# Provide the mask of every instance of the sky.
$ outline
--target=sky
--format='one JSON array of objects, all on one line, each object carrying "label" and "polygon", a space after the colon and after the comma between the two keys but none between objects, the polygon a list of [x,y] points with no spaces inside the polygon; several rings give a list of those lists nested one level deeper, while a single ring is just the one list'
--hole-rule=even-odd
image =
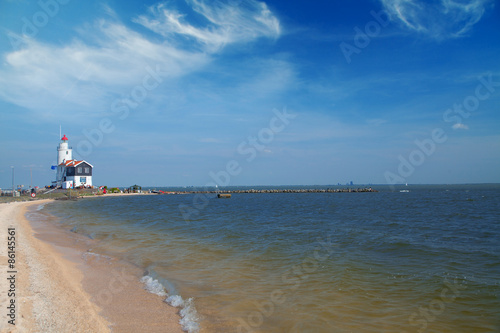
[{"label": "sky", "polygon": [[500,2],[489,0],[252,1],[217,1],[187,0],[151,1],[1,0],[0,9],[0,188],[11,188],[13,170],[16,185],[46,186],[55,180],[54,166],[61,133],[67,136],[75,158],[86,160],[94,166],[93,185],[124,186],[139,184],[144,186],[281,185],[382,184],[500,183]]}]

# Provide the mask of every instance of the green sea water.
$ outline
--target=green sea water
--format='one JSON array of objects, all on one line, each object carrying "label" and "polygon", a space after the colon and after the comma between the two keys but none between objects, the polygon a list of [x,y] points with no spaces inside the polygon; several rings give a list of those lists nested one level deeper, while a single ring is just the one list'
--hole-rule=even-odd
[{"label": "green sea water", "polygon": [[[131,196],[96,198],[46,204],[42,212],[56,216],[58,224],[95,240],[94,252],[115,256],[143,268],[145,286],[182,310],[184,330],[193,332],[500,332],[500,185],[454,185],[410,186],[407,193],[381,186],[378,193],[289,193],[233,194],[231,199],[185,195]],[[196,212],[186,219],[185,207],[195,208]]]}]

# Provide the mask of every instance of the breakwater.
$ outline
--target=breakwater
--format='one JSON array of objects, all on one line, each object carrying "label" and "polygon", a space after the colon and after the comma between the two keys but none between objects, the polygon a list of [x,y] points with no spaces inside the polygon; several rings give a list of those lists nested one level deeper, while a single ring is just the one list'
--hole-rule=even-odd
[{"label": "breakwater", "polygon": [[243,189],[211,191],[203,190],[181,191],[175,191],[171,192],[163,191],[152,191],[153,193],[164,194],[218,194],[216,193],[225,194],[264,193],[358,193],[375,192],[379,192],[371,187],[367,188],[341,188],[313,189]]}]

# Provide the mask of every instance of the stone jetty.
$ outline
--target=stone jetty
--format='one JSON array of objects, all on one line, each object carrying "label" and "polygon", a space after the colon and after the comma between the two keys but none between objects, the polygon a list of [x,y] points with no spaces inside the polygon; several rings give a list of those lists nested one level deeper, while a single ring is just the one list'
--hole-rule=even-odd
[{"label": "stone jetty", "polygon": [[344,188],[310,189],[245,189],[210,191],[186,191],[164,192],[158,194],[200,194],[198,193],[207,194],[214,193],[226,194],[255,193],[357,193],[374,192],[378,192],[378,191],[370,187],[368,188]]}]

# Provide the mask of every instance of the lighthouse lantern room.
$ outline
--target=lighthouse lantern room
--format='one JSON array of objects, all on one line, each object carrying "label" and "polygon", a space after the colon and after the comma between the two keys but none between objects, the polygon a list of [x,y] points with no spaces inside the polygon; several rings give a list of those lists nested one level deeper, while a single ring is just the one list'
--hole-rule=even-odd
[{"label": "lighthouse lantern room", "polygon": [[74,160],[72,154],[72,148],[68,146],[68,139],[65,134],[61,139],[61,141],[57,148],[57,168],[56,181],[52,183],[57,187],[65,189],[81,187],[92,187],[92,172],[93,166],[89,163],[83,160]]}]

